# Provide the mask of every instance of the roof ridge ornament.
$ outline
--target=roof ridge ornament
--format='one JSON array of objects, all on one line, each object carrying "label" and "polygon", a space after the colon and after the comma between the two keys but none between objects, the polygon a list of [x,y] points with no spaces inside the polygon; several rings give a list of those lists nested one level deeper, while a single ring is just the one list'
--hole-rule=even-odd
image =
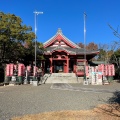
[{"label": "roof ridge ornament", "polygon": [[58,28],[57,33],[58,34],[62,34],[62,32],[61,28]]}]

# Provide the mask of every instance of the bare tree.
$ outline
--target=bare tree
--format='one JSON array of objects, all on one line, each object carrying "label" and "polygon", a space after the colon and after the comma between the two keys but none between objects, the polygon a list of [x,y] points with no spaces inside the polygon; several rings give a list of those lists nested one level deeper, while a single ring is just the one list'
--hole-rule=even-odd
[{"label": "bare tree", "polygon": [[78,43],[78,45],[80,48],[84,48],[84,44],[82,43]]},{"label": "bare tree", "polygon": [[[90,51],[94,50],[98,50],[98,45],[96,43],[92,42],[91,42],[87,45],[86,46],[86,50],[92,50]],[[78,43],[78,46],[82,48],[84,48],[84,44],[82,43]]]},{"label": "bare tree", "polygon": [[109,24],[107,25],[113,30],[113,34],[120,39],[120,35],[118,31],[119,27],[119,25],[116,30]]},{"label": "bare tree", "polygon": [[[120,56],[119,58],[120,54],[119,52],[120,48],[120,34],[118,30],[119,30],[119,25],[116,30],[109,24],[108,25],[113,32],[113,34],[119,39],[114,41],[113,42],[112,47],[111,47],[113,51],[113,54],[111,58],[111,62],[115,64],[117,68],[116,67],[116,71],[118,71],[118,76],[120,76],[120,71],[119,73],[120,67]],[[119,55],[115,53],[117,53],[118,51]]]},{"label": "bare tree", "polygon": [[98,50],[98,45],[93,42],[92,42],[90,43],[86,46],[87,51],[88,50]]}]

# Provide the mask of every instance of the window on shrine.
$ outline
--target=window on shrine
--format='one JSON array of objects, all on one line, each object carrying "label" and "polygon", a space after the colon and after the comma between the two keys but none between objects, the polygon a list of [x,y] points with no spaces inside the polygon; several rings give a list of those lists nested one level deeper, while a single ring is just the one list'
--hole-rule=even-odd
[{"label": "window on shrine", "polygon": [[80,65],[82,66],[77,66],[77,70],[76,68],[77,72],[84,71],[84,66]]},{"label": "window on shrine", "polygon": [[58,58],[58,56],[54,56],[54,58]]},{"label": "window on shrine", "polygon": [[65,56],[61,56],[61,58],[65,58]]}]

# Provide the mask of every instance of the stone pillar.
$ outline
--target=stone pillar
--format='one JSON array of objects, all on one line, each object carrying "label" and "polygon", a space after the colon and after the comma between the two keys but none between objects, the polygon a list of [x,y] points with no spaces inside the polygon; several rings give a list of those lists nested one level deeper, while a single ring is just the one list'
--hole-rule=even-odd
[{"label": "stone pillar", "polygon": [[64,61],[64,73],[66,73],[66,61]]},{"label": "stone pillar", "polygon": [[69,73],[69,59],[67,57],[67,65],[66,72]]},{"label": "stone pillar", "polygon": [[52,66],[53,68],[52,63],[53,62],[52,58],[48,58],[50,59],[50,72],[53,73]]},{"label": "stone pillar", "polygon": [[42,75],[44,75],[45,71],[45,61],[42,61],[41,65],[42,71]]},{"label": "stone pillar", "polygon": [[53,73],[53,65],[52,67],[53,60],[51,58],[51,73]]}]

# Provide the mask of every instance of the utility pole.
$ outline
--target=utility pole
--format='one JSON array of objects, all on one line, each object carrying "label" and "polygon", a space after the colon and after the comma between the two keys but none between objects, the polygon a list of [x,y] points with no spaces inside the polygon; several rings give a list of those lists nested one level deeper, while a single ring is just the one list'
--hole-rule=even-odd
[{"label": "utility pole", "polygon": [[84,13],[84,79],[86,82],[86,16],[87,16],[85,12]]},{"label": "utility pole", "polygon": [[36,40],[37,34],[36,36],[37,32],[37,15],[42,14],[43,14],[43,12],[39,12],[35,11],[34,13],[35,15],[35,68],[36,66],[36,46],[37,38]]},{"label": "utility pole", "polygon": [[35,15],[35,79],[36,77],[36,49],[37,37],[37,15],[42,14],[44,13],[42,12],[35,11],[34,13]]}]

